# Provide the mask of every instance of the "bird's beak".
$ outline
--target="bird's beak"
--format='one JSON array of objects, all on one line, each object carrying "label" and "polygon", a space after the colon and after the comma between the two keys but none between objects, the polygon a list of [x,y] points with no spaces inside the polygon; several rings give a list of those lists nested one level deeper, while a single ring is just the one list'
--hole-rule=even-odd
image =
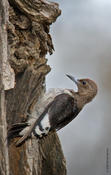
[{"label": "bird's beak", "polygon": [[79,82],[78,79],[70,75],[66,74],[66,76],[72,80],[77,86]]}]

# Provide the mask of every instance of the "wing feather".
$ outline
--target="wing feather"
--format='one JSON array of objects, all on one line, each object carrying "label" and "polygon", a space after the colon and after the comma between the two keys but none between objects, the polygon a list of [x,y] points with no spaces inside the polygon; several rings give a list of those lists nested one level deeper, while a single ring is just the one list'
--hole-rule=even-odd
[{"label": "wing feather", "polygon": [[77,102],[74,98],[67,94],[63,93],[64,94],[61,94],[57,96],[56,96],[49,109],[48,114],[49,112],[49,117],[52,128],[53,129],[59,130],[60,129],[66,125],[76,117],[79,112],[79,109],[77,107]]}]

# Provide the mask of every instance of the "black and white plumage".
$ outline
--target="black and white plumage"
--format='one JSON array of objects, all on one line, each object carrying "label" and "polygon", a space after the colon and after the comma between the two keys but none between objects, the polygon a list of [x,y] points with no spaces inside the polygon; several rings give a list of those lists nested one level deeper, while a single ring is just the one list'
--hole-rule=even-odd
[{"label": "black and white plumage", "polygon": [[64,127],[76,117],[86,103],[90,102],[93,99],[97,92],[97,87],[95,83],[91,80],[87,79],[76,80],[74,77],[67,75],[70,79],[76,83],[78,87],[78,92],[73,91],[75,90],[67,89],[52,89],[41,98],[38,103],[39,114],[37,115],[40,116],[36,119],[30,120],[26,123],[12,125],[8,132],[8,138],[17,137],[17,136],[21,136],[21,137],[16,144],[16,146],[18,146],[25,141],[28,137],[32,135],[32,134],[38,138],[41,138],[46,135],[51,131],[56,130],[56,131]]}]

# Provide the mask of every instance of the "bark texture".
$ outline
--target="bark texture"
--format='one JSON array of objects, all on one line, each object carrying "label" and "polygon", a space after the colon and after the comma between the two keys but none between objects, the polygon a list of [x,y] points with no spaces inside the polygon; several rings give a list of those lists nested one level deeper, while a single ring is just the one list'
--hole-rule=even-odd
[{"label": "bark texture", "polygon": [[[47,60],[45,57],[47,53],[52,54],[54,49],[51,37],[49,33],[49,27],[56,19],[61,13],[57,3],[51,2],[44,0],[9,0],[10,5],[9,8],[8,36],[8,41],[10,49],[10,55],[9,62],[15,73],[15,85],[14,89],[11,89],[6,92],[7,108],[7,120],[9,128],[11,124],[16,122],[27,121],[27,112],[34,113],[34,107],[41,95],[45,90],[45,75],[50,71],[50,67],[47,64]],[[65,161],[61,147],[58,137],[56,133],[52,133],[46,137],[42,140],[36,140],[35,138],[27,140],[22,146],[16,148],[14,144],[16,140],[15,138],[9,147],[10,175],[58,175],[66,175],[66,170]]]},{"label": "bark texture", "polygon": [[[6,140],[7,134],[6,114],[6,108],[5,95],[5,90],[4,92],[6,78],[4,82],[4,71],[5,73],[4,65],[6,64],[8,56],[7,55],[7,37],[6,26],[8,18],[7,5],[8,7],[7,1],[3,0],[1,0],[0,3],[0,175],[9,175],[8,158],[8,149]],[[9,71],[10,73],[10,70]]]}]

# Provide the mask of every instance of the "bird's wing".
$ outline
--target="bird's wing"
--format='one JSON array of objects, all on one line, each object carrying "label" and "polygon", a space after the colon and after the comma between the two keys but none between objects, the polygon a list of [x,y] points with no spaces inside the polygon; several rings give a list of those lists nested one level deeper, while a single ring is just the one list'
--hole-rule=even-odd
[{"label": "bird's wing", "polygon": [[80,111],[79,110],[77,107],[77,103],[75,99],[69,95],[64,93],[62,94],[61,94],[57,96],[56,96],[51,105],[48,111],[50,123],[51,123],[51,127],[52,131],[54,129],[58,130],[65,126],[66,125],[75,118]]},{"label": "bird's wing", "polygon": [[41,96],[38,100],[38,101],[35,106],[34,115],[32,112],[32,117],[30,117],[28,122],[30,125],[30,127],[28,127],[24,130],[21,132],[23,136],[17,141],[16,146],[18,146],[22,143],[29,137],[39,121],[42,119],[40,118],[43,118],[48,110],[50,105],[56,96],[64,92],[64,89],[54,88],[50,89],[49,88],[48,92],[45,92],[47,93],[41,95]]},{"label": "bird's wing", "polygon": [[[49,118],[51,126],[51,129],[57,129],[57,130],[61,128],[71,121],[74,118],[73,111],[75,115],[76,108],[76,104],[74,98],[73,99],[70,95],[63,93],[65,91],[62,89],[54,89],[52,90],[46,94],[38,101],[38,105],[36,107],[37,110],[39,110],[38,114],[38,118],[33,121],[32,124],[29,120],[30,127],[29,125],[28,129],[18,141],[17,140],[16,146],[18,146],[22,143],[30,136],[32,132],[36,127],[38,124],[44,117],[47,113],[49,114]],[[73,104],[73,108],[72,106]],[[73,110],[74,108],[74,112]],[[22,132],[23,134],[23,131]]]},{"label": "bird's wing", "polygon": [[64,93],[64,89],[56,88],[52,88],[50,89],[44,94],[43,95],[38,102],[41,108],[42,105],[42,107],[46,107],[48,104],[54,100],[54,98],[60,94]]},{"label": "bird's wing", "polygon": [[[35,118],[35,119],[39,117],[43,112],[48,104],[49,104],[53,101],[56,96],[64,92],[64,89],[56,88],[51,88],[53,89],[49,89],[46,93],[42,93],[36,104],[34,108],[34,113],[32,113],[33,118]],[[30,121],[29,122],[30,124]]]}]

